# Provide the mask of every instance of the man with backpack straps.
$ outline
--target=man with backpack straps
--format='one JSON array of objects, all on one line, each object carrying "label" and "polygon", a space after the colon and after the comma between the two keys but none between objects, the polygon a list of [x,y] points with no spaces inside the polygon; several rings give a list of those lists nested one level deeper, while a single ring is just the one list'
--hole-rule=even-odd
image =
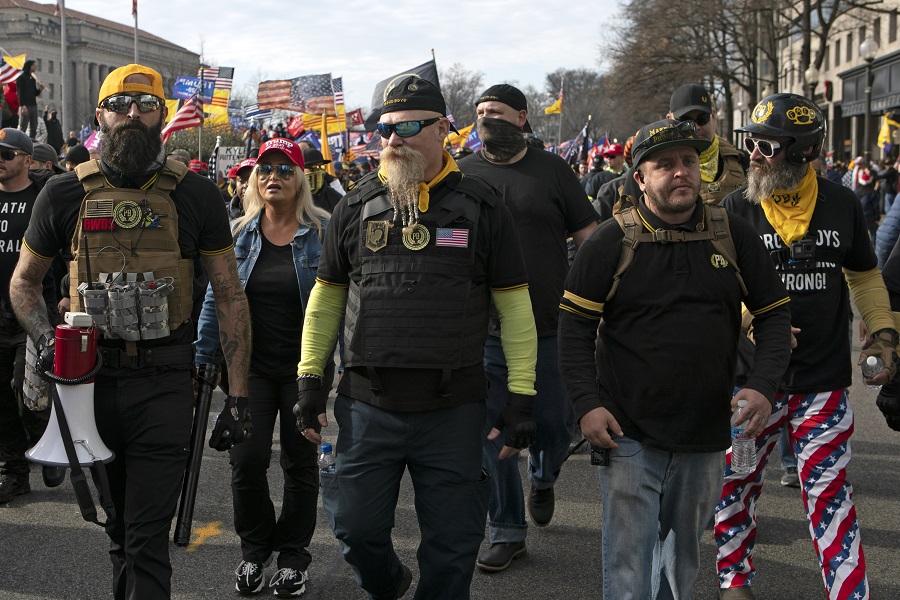
[{"label": "man with backpack straps", "polygon": [[[602,223],[580,249],[566,282],[559,325],[560,367],[583,432],[600,458],[599,474],[603,511],[602,543],[604,599],[649,599],[653,590],[666,585],[673,597],[689,597],[699,566],[699,539],[714,509],[721,485],[725,451],[729,446],[729,407],[744,399],[747,433],[755,436],[766,422],[778,381],[789,360],[790,330],[789,299],[759,238],[745,220],[702,205],[699,155],[710,143],[698,137],[693,122],[663,120],[641,128],[633,144],[635,179],[643,194],[620,205],[615,219]],[[731,398],[743,302],[755,314],[755,366],[743,391]],[[623,270],[622,254],[630,253],[623,241],[632,243],[633,257]]]}]

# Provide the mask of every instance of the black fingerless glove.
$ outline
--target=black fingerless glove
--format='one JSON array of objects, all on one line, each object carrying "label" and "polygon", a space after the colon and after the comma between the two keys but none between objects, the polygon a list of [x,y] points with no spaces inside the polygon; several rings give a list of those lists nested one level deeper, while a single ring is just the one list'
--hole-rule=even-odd
[{"label": "black fingerless glove", "polygon": [[317,433],[321,432],[321,426],[317,416],[326,412],[327,396],[321,392],[322,380],[319,376],[302,376],[297,379],[298,389],[298,400],[294,407],[293,412],[297,420],[297,429],[302,432],[306,429],[312,429]]},{"label": "black fingerless glove", "polygon": [[534,397],[510,392],[508,396],[507,405],[497,419],[494,426],[501,431],[505,430],[505,445],[517,449],[527,448],[535,439],[537,430],[536,424],[533,419],[532,412]]},{"label": "black fingerless glove", "polygon": [[222,451],[230,449],[233,445],[243,441],[252,435],[252,425],[248,397],[237,397],[228,395],[223,409],[216,419],[209,442],[209,446],[216,450]]}]

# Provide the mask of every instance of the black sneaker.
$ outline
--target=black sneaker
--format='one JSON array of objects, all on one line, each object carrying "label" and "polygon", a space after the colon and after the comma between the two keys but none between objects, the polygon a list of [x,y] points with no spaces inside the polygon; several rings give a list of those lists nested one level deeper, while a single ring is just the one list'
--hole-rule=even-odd
[{"label": "black sneaker", "polygon": [[307,571],[300,571],[290,568],[280,568],[273,576],[269,582],[269,588],[274,590],[275,597],[286,598],[299,596],[305,593],[305,585],[308,580],[308,576]]},{"label": "black sneaker", "polygon": [[255,563],[242,560],[235,571],[236,578],[235,589],[242,594],[247,595],[252,595],[260,592],[265,585],[264,574],[264,569],[267,563]]},{"label": "black sneaker", "polygon": [[5,473],[0,476],[0,504],[8,502],[17,496],[29,493],[30,491],[29,475],[17,475]]}]

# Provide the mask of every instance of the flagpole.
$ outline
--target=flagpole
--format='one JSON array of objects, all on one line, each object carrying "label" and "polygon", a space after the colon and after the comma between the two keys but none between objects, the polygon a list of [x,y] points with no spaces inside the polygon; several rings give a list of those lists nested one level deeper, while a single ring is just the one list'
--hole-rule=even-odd
[{"label": "flagpole", "polygon": [[[204,76],[205,70],[203,66],[202,58],[201,56],[200,77],[200,85],[198,95],[201,111],[203,111],[203,98]],[[198,159],[202,164],[202,127],[203,125],[202,120],[198,129]]]},{"label": "flagpole", "polygon": [[134,63],[139,65],[138,40],[138,19],[137,4],[137,0],[133,0],[134,31]]},{"label": "flagpole", "polygon": [[[67,39],[66,28],[65,5],[65,0],[59,0],[60,14],[61,40],[61,102],[60,119],[62,123],[66,123],[70,116],[68,109],[67,103],[69,95],[68,92],[68,76],[69,68],[67,54]],[[63,130],[68,131],[64,126]]]}]

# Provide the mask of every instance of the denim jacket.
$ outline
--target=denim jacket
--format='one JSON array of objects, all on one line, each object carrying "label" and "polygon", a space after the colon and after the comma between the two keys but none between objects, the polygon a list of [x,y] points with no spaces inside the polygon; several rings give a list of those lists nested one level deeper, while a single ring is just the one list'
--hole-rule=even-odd
[{"label": "denim jacket", "polygon": [[[291,244],[293,256],[304,313],[305,312],[311,290],[315,282],[317,269],[322,249],[317,230],[300,225]],[[211,286],[209,286],[206,294],[198,324],[198,335],[195,344],[195,364],[214,363],[221,362],[219,330],[214,298]],[[261,213],[245,226],[234,242],[238,273],[242,286],[245,287],[261,250],[262,243],[260,225]],[[323,220],[323,231],[327,224],[327,220]]]}]

